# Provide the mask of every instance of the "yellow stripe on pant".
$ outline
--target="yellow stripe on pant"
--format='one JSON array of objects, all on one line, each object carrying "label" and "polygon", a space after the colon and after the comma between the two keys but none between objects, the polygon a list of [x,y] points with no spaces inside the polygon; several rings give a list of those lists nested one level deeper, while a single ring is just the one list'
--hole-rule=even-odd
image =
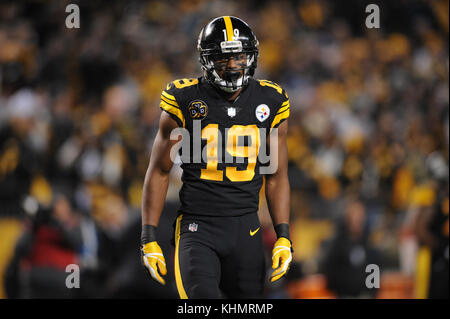
[{"label": "yellow stripe on pant", "polygon": [[185,291],[182,280],[181,275],[179,260],[179,248],[180,236],[182,215],[179,215],[176,221],[175,238],[175,273],[176,285],[179,295],[181,299],[188,299],[188,297]]}]

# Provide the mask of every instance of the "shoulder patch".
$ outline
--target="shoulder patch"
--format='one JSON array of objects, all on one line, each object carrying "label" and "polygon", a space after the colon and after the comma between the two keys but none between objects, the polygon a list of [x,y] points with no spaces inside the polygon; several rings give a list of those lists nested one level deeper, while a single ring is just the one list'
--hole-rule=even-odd
[{"label": "shoulder patch", "polygon": [[270,108],[265,104],[259,104],[255,111],[256,118],[261,122],[265,121],[270,115]]},{"label": "shoulder patch", "polygon": [[191,118],[196,119],[200,119],[200,120],[206,117],[208,112],[208,107],[206,103],[204,101],[200,100],[195,100],[190,103],[188,107]]}]

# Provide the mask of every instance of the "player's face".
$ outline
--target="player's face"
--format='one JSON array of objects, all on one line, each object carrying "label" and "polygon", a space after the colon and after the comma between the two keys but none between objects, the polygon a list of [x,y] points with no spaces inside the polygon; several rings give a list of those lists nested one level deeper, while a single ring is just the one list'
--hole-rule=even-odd
[{"label": "player's face", "polygon": [[214,58],[214,67],[217,73],[221,78],[225,78],[225,74],[228,72],[236,73],[239,72],[239,76],[242,76],[247,65],[247,57],[245,53],[233,53],[231,54],[223,54],[219,55]]}]

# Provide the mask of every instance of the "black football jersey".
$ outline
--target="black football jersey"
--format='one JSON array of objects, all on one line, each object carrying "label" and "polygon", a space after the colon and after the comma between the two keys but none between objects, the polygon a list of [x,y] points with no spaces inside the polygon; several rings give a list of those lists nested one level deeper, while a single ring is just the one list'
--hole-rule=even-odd
[{"label": "black football jersey", "polygon": [[228,102],[204,77],[193,79],[183,79],[170,82],[162,93],[160,107],[170,115],[186,133],[180,151],[183,172],[182,177],[183,186],[180,191],[181,213],[186,214],[214,216],[237,216],[257,211],[259,203],[259,192],[263,183],[263,176],[261,168],[268,164],[261,160],[263,154],[270,153],[265,143],[270,130],[277,127],[289,117],[290,108],[288,94],[278,85],[270,81],[250,79],[249,83],[234,102]]}]

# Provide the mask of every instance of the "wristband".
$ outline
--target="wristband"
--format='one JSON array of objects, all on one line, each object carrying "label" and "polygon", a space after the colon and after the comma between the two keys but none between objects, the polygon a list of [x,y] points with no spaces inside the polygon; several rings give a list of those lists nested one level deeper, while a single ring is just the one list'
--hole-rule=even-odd
[{"label": "wristband", "polygon": [[288,239],[289,241],[290,239],[289,224],[285,223],[280,223],[274,227],[277,237],[278,238],[283,237]]},{"label": "wristband", "polygon": [[141,242],[142,245],[144,245],[150,242],[155,241],[156,241],[156,231],[157,227],[152,225],[142,225]]}]

